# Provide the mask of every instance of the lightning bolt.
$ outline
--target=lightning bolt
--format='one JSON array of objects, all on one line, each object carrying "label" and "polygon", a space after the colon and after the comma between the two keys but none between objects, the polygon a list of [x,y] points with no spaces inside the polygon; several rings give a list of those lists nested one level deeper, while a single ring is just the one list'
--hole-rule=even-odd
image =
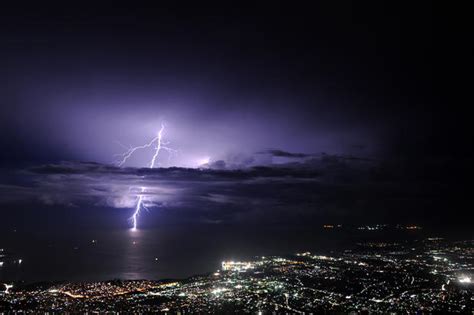
[{"label": "lightning bolt", "polygon": [[[121,159],[117,163],[119,167],[122,167],[127,161],[136,151],[152,147],[155,143],[155,150],[151,160],[149,164],[149,168],[154,168],[158,157],[161,150],[165,150],[171,155],[178,151],[166,146],[170,143],[163,141],[163,135],[165,128],[165,126],[163,122],[159,131],[156,137],[149,142],[145,144],[140,146],[132,147],[128,148],[126,152],[118,155]],[[133,231],[137,230],[137,220],[139,216],[142,209],[146,209],[146,206],[144,206],[144,196],[146,192],[146,187],[142,187],[136,203],[135,210],[131,218],[132,222],[132,229]]]}]

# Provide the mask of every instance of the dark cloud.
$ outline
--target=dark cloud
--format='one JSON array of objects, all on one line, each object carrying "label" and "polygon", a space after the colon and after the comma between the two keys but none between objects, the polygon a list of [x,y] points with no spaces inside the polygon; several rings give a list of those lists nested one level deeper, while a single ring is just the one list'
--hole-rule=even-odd
[{"label": "dark cloud", "polygon": [[[425,212],[437,212],[443,207],[454,205],[462,191],[454,180],[462,168],[451,167],[453,181],[449,186],[439,180],[447,177],[440,162],[424,161],[423,169],[412,161],[370,161],[358,158],[323,154],[300,162],[267,166],[249,167],[241,169],[211,168],[194,169],[180,168],[123,168],[95,163],[80,163],[68,162],[38,166],[17,171],[10,181],[5,181],[0,185],[1,203],[5,205],[20,204],[39,204],[49,206],[61,206],[78,209],[85,207],[133,208],[142,187],[146,187],[145,198],[147,208],[158,207],[206,222],[224,223],[253,220],[266,220],[270,224],[295,220],[300,223],[309,224],[318,218],[349,221],[354,220],[367,221],[414,220],[429,221],[434,218],[425,218]],[[461,209],[457,209],[459,216],[467,214]]]},{"label": "dark cloud", "polygon": [[310,154],[300,153],[294,153],[276,149],[271,149],[269,150],[260,152],[258,153],[265,154],[269,154],[276,157],[280,157],[297,158],[304,158],[312,156]]}]

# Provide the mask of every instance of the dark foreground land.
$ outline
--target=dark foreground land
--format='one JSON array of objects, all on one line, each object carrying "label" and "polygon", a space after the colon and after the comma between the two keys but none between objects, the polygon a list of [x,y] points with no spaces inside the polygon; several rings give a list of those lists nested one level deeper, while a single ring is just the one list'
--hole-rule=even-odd
[{"label": "dark foreground land", "polygon": [[302,313],[348,313],[353,312],[400,313],[473,313],[474,298],[473,293],[474,241],[448,241],[438,238],[427,238],[422,240],[399,242],[360,242],[354,249],[322,254],[302,253],[284,257],[260,257],[244,262],[231,261],[223,262],[222,269],[210,274],[181,280],[149,281],[145,280],[74,283],[46,283],[30,285],[16,283],[6,291],[2,288],[0,292],[0,312],[124,312],[209,313],[254,313],[259,314]]}]

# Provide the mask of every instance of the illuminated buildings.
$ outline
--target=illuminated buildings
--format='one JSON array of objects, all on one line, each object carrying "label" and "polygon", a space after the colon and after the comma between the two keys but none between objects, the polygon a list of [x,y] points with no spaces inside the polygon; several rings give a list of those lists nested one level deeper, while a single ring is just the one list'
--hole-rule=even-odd
[{"label": "illuminated buildings", "polygon": [[249,270],[254,268],[254,266],[253,264],[249,262],[229,261],[223,261],[222,264],[222,270],[227,271],[234,271],[241,272]]}]

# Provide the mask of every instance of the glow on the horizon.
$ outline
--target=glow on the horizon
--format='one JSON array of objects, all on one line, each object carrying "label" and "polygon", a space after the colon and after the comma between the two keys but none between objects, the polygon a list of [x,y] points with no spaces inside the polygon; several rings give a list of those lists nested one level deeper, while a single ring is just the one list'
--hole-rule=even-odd
[{"label": "glow on the horizon", "polygon": [[210,160],[210,157],[205,157],[198,159],[196,162],[197,166],[201,166],[204,165],[209,164]]}]

